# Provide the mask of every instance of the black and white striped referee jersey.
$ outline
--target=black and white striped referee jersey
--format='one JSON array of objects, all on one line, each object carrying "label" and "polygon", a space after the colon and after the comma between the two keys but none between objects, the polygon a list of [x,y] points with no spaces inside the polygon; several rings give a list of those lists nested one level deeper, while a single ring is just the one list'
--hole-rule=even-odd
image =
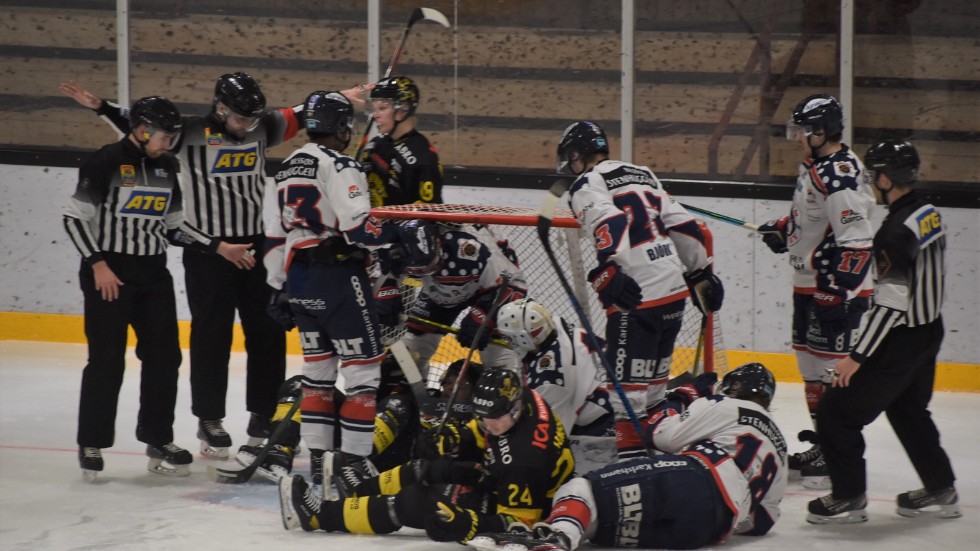
[{"label": "black and white striped referee jersey", "polygon": [[865,315],[859,338],[850,355],[861,362],[874,352],[892,327],[899,326],[917,327],[940,319],[944,295],[944,253],[946,245],[946,233],[939,210],[922,200],[912,191],[889,206],[889,213],[874,238],[874,245],[877,276],[873,308]]}]

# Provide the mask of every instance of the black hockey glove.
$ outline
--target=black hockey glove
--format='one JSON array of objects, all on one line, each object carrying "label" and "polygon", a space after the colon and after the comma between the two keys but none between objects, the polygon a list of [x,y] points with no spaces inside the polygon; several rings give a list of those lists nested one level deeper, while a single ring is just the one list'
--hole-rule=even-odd
[{"label": "black hockey glove", "polygon": [[486,479],[487,472],[482,463],[471,461],[457,461],[447,457],[439,457],[429,463],[424,479],[427,484],[456,484],[477,487]]},{"label": "black hockey glove", "polygon": [[378,263],[379,268],[383,275],[389,275],[396,276],[400,275],[404,267],[404,253],[400,245],[395,244],[391,247],[377,249],[375,253]]},{"label": "black hockey glove", "polygon": [[787,233],[786,229],[789,219],[788,215],[780,218],[769,221],[759,226],[758,232],[762,234],[762,238],[766,245],[774,252],[779,254],[788,252],[787,243]]},{"label": "black hockey glove", "polygon": [[724,297],[724,288],[722,282],[713,272],[711,265],[705,267],[683,275],[691,292],[692,300],[695,306],[703,313],[714,312],[721,309]]},{"label": "black hockey glove", "polygon": [[398,326],[401,323],[400,314],[403,308],[401,293],[397,280],[393,278],[388,278],[382,285],[375,296],[375,306],[379,321],[382,325],[393,328]]},{"label": "black hockey glove", "polygon": [[449,504],[442,502],[437,502],[437,511],[425,518],[425,528],[427,536],[431,539],[438,542],[452,542],[465,543],[478,534],[479,517],[476,511],[460,507],[454,504]]},{"label": "black hockey glove", "polygon": [[642,290],[633,278],[621,271],[620,267],[614,262],[606,262],[591,270],[588,275],[588,279],[597,294],[604,308],[616,307],[624,311],[631,310],[640,304],[642,299]]},{"label": "black hockey glove", "polygon": [[835,289],[823,287],[816,290],[813,295],[814,313],[824,336],[830,338],[834,335],[842,333],[847,327],[848,302],[846,292],[842,289]]},{"label": "black hockey glove", "polygon": [[287,331],[292,330],[295,326],[295,319],[289,303],[285,286],[282,290],[272,290],[267,308],[268,315]]},{"label": "black hockey glove", "polygon": [[[492,330],[495,324],[493,320],[488,318],[486,310],[479,306],[473,305],[466,316],[461,320],[459,332],[456,337],[462,346],[479,350],[485,349],[490,342]],[[481,326],[486,321],[486,326],[479,335],[479,340],[476,340]]]},{"label": "black hockey glove", "polygon": [[463,439],[463,431],[464,427],[454,420],[448,419],[440,431],[439,425],[423,431],[419,436],[416,450],[419,457],[432,460],[445,455],[451,456],[458,453]]}]

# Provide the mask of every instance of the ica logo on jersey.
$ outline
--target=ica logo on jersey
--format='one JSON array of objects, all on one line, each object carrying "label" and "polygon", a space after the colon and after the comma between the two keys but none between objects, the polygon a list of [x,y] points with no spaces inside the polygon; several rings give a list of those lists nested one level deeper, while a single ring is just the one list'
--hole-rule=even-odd
[{"label": "ica logo on jersey", "polygon": [[257,147],[254,146],[246,149],[234,149],[236,150],[223,149],[218,151],[215,157],[215,161],[211,169],[211,173],[217,174],[226,173],[251,172],[255,167],[257,163]]},{"label": "ica logo on jersey", "polygon": [[125,215],[136,216],[159,217],[166,212],[170,197],[169,191],[154,191],[142,189],[134,189],[129,196],[122,204],[119,213]]}]

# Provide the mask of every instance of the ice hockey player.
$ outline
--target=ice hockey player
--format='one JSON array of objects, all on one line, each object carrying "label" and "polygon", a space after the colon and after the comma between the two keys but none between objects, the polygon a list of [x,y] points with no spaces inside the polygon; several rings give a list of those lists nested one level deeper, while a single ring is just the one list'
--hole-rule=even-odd
[{"label": "ice hockey player", "polygon": [[[450,326],[465,309],[456,337],[462,346],[471,347],[481,324],[485,320],[504,277],[507,281],[502,299],[504,304],[525,297],[527,286],[515,256],[506,241],[499,241],[486,227],[473,225],[448,226],[417,220],[411,220],[401,225],[401,244],[389,251],[379,251],[383,271],[388,274],[376,295],[379,318],[386,327],[399,324],[403,306],[399,282],[406,276],[421,281],[422,291],[408,312],[407,333],[403,338],[407,347],[417,357],[424,378],[427,374],[429,360],[436,351],[443,334],[429,325],[410,319],[414,317]],[[483,365],[507,365],[516,370],[518,358],[512,351],[499,347],[488,347],[495,321],[491,318],[475,347],[480,350]]]},{"label": "ice hockey player", "polygon": [[[819,403],[831,382],[830,375],[837,361],[847,356],[863,313],[867,310],[872,292],[873,231],[870,219],[874,198],[864,165],[841,140],[844,126],[842,105],[832,95],[816,94],[806,98],[797,105],[787,126],[787,138],[798,143],[803,157],[789,214],[760,226],[764,242],[776,253],[789,253],[789,262],[793,269],[792,344],[804,385],[806,404],[814,421]],[[813,489],[828,489],[827,467],[817,444],[807,450],[790,456],[789,467],[803,476],[803,486]]]},{"label": "ice hockey player", "polygon": [[269,423],[270,435],[282,422],[287,424],[275,442],[266,441],[257,445],[246,444],[240,447],[235,458],[238,463],[244,466],[249,466],[266,447],[271,447],[261,465],[256,469],[256,473],[276,483],[281,478],[290,474],[292,469],[293,459],[300,443],[301,414],[298,409],[288,420],[286,417],[295,401],[301,399],[302,391],[302,376],[298,375],[287,379],[279,388],[279,400],[276,411]]},{"label": "ice hockey player", "polygon": [[497,315],[497,332],[507,341],[522,360],[522,374],[528,387],[538,392],[545,400],[565,427],[576,461],[577,472],[583,473],[615,461],[615,433],[613,427],[613,411],[604,377],[600,377],[595,365],[601,365],[596,358],[583,329],[572,326],[559,316],[553,316],[545,306],[530,299],[521,299],[501,306]]},{"label": "ice hockey player", "polygon": [[[345,471],[368,469],[365,459],[371,452],[377,392],[384,350],[365,264],[369,250],[398,240],[398,229],[393,225],[381,224],[371,216],[366,182],[357,162],[342,153],[351,141],[354,112],[351,102],[338,92],[315,91],[307,99],[301,116],[310,141],[287,158],[275,176],[279,207],[270,211],[265,259],[269,285],[276,291],[268,313],[285,324],[294,319],[299,331],[304,355],[301,415],[301,434],[311,452],[313,471],[319,472],[318,464],[324,450],[333,450],[338,424],[341,448],[333,457],[339,462],[334,467],[339,479]],[[346,398],[338,409],[333,398],[339,367],[344,372]]]},{"label": "ice hockey player", "polygon": [[507,533],[477,535],[469,544],[480,549],[505,549],[509,551],[569,551],[578,548],[586,539],[601,547],[692,549],[726,540],[731,533],[758,536],[768,533],[780,516],[779,506],[786,488],[786,446],[782,434],[767,411],[775,390],[775,382],[769,370],[757,363],[748,363],[727,374],[718,387],[718,394],[697,399],[679,416],[674,410],[662,410],[652,417],[648,428],[654,448],[666,454],[618,463],[570,481],[558,490],[548,519],[531,527],[516,525]]},{"label": "ice hockey player", "polygon": [[[300,526],[306,531],[319,530],[385,534],[405,526],[424,529],[432,540],[465,542],[479,532],[503,530],[513,522],[533,523],[548,512],[552,494],[572,473],[574,462],[561,424],[538,393],[520,386],[519,376],[511,370],[485,368],[472,395],[475,419],[464,425],[446,424],[433,442],[447,456],[412,462],[415,480],[392,476],[382,487],[390,486],[397,495],[364,497],[339,501],[322,501],[300,475],[279,482],[284,525],[288,528]],[[417,484],[418,479],[430,485]]]},{"label": "ice hockey player", "polygon": [[[664,399],[675,340],[680,330],[686,298],[692,295],[696,304],[705,311],[716,311],[721,307],[724,294],[722,282],[714,275],[712,258],[708,256],[703,233],[692,216],[669,196],[650,168],[610,159],[608,142],[604,131],[593,122],[579,121],[566,128],[557,146],[558,172],[577,175],[569,190],[569,205],[582,226],[594,239],[598,266],[589,272],[588,278],[606,311],[606,356],[616,371],[631,408],[641,420],[647,416],[646,410]],[[613,399],[616,416],[617,447],[620,459],[644,456],[644,446],[621,399]]]},{"label": "ice hockey player", "polygon": [[379,132],[367,145],[359,158],[366,172],[370,190],[372,206],[394,205],[416,203],[442,203],[443,172],[437,151],[425,136],[417,131],[415,113],[420,101],[419,88],[413,80],[405,76],[392,76],[379,81],[370,92],[370,101],[373,117]]}]

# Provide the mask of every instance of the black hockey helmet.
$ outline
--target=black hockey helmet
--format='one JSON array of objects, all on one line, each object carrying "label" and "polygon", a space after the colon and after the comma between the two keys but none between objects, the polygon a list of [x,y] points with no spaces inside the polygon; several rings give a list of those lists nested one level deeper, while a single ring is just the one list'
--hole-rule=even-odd
[{"label": "black hockey helmet", "polygon": [[911,143],[901,140],[887,140],[872,145],[865,154],[864,163],[870,171],[886,174],[892,182],[898,185],[908,185],[918,180],[918,173],[920,165],[920,159],[916,149]]},{"label": "black hockey helmet", "polygon": [[597,153],[609,153],[608,141],[604,130],[593,122],[585,121],[579,121],[568,126],[563,133],[557,148],[557,168],[559,173],[571,173],[570,164],[574,158],[585,157]]},{"label": "black hockey helmet", "polygon": [[345,130],[353,132],[354,122],[354,108],[350,101],[339,92],[316,91],[309,95],[304,103],[303,114],[304,125],[310,137],[319,137],[339,134]]},{"label": "black hockey helmet", "polygon": [[761,363],[749,363],[740,366],[727,374],[722,380],[718,388],[718,393],[737,398],[752,400],[766,408],[768,408],[774,396],[776,384],[773,374]]},{"label": "black hockey helmet", "polygon": [[376,100],[387,99],[392,100],[394,109],[406,111],[409,116],[414,114],[419,104],[420,98],[419,88],[411,78],[404,76],[394,76],[380,80],[370,92],[370,100]]},{"label": "black hockey helmet", "polygon": [[497,419],[509,413],[515,416],[522,404],[522,385],[519,374],[508,369],[497,367],[486,367],[483,371],[473,391],[472,398],[474,414],[480,417],[491,419]]},{"label": "black hockey helmet", "polygon": [[807,97],[794,108],[791,123],[808,135],[818,132],[823,133],[828,139],[839,140],[844,128],[843,109],[840,103],[834,96],[826,94],[815,94]]},{"label": "black hockey helmet", "polygon": [[440,268],[442,261],[442,250],[438,226],[434,223],[422,220],[409,220],[400,225],[401,246],[403,255],[402,264],[402,272],[408,275],[419,276],[431,274]]},{"label": "black hockey helmet", "polygon": [[[450,391],[452,387],[459,375],[465,362],[465,359],[458,359],[450,364],[442,373],[440,379],[440,383],[443,387],[445,391]],[[471,361],[467,367],[465,379],[469,384],[475,387],[484,369],[483,364]]]},{"label": "black hockey helmet", "polygon": [[214,103],[220,102],[227,106],[233,112],[246,117],[257,117],[264,112],[266,105],[266,99],[257,82],[248,74],[243,71],[223,75],[217,80],[214,92]]},{"label": "black hockey helmet", "polygon": [[182,122],[180,114],[176,106],[167,98],[160,96],[149,96],[137,100],[128,112],[130,127],[134,129],[141,124],[145,124],[154,129],[173,134],[180,133],[182,126]]}]

